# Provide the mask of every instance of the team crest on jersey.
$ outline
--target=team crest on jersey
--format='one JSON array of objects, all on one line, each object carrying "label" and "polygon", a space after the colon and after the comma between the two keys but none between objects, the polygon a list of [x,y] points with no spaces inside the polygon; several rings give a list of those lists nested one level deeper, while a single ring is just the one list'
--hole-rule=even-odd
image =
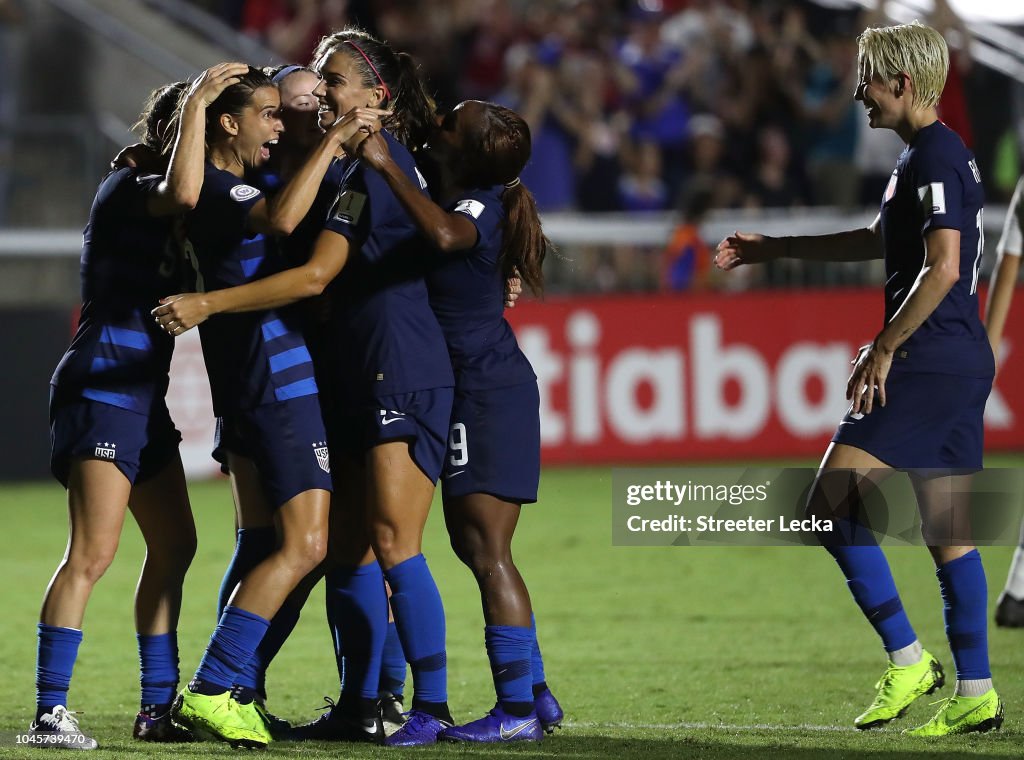
[{"label": "team crest on jersey", "polygon": [[461,201],[455,206],[454,211],[466,214],[476,219],[478,219],[485,208],[484,204],[472,199],[466,199]]},{"label": "team crest on jersey", "polygon": [[323,471],[330,474],[330,468],[329,451],[325,442],[317,442],[312,444],[314,452],[316,456],[318,464]]},{"label": "team crest on jersey", "polygon": [[97,442],[94,453],[94,455],[97,459],[112,460],[116,460],[116,443],[105,442],[101,443]]},{"label": "team crest on jersey", "polygon": [[240,184],[235,186],[230,190],[229,194],[232,199],[238,202],[243,202],[253,198],[260,194],[260,191],[256,188],[252,186],[244,184]]},{"label": "team crest on jersey", "polygon": [[883,204],[886,203],[892,199],[896,190],[898,179],[896,171],[895,170],[892,174],[885,191],[883,200]]},{"label": "team crest on jersey", "polygon": [[349,224],[358,224],[367,198],[366,194],[344,188],[339,193],[331,210],[330,216],[333,220]]}]

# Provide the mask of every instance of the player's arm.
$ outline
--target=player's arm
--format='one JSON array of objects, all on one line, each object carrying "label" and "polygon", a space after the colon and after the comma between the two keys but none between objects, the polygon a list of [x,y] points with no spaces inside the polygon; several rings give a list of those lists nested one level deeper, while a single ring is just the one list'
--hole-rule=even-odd
[{"label": "player's arm", "polygon": [[180,123],[165,178],[152,190],[147,199],[147,211],[154,216],[172,215],[193,209],[198,202],[204,178],[206,108],[229,86],[239,81],[240,76],[249,70],[245,63],[220,63],[203,72],[193,83],[186,95],[179,114]]},{"label": "player's arm", "polygon": [[364,139],[359,147],[359,157],[380,174],[422,234],[441,252],[461,251],[471,248],[476,244],[478,236],[477,228],[465,214],[448,212],[435,203],[414,184],[393,158],[383,137],[377,132]]},{"label": "player's arm", "polygon": [[951,228],[933,228],[924,235],[925,263],[907,297],[895,315],[869,346],[863,349],[857,359],[847,387],[847,398],[852,400],[852,413],[870,413],[873,407],[874,396],[877,388],[879,404],[885,405],[885,382],[895,352],[932,313],[960,278],[960,230]]},{"label": "player's arm", "polygon": [[317,195],[322,180],[334,158],[358,133],[378,126],[380,117],[389,112],[368,108],[354,108],[332,125],[309,155],[296,174],[272,199],[262,199],[253,206],[249,216],[248,225],[252,231],[281,236],[289,235],[307,214]]},{"label": "player's arm", "polygon": [[762,263],[783,258],[790,258],[819,261],[863,261],[884,258],[884,250],[880,233],[880,217],[876,216],[875,220],[867,227],[824,235],[812,236],[771,237],[753,233],[737,232],[721,241],[716,248],[715,263],[719,269],[730,270],[742,264]]},{"label": "player's arm", "polygon": [[1018,183],[1011,201],[1001,238],[997,246],[997,261],[991,276],[985,314],[985,325],[993,352],[997,357],[1007,316],[1013,297],[1019,271],[1020,258],[1024,247],[1024,177]]},{"label": "player's arm", "polygon": [[320,295],[326,287],[340,272],[350,258],[351,249],[349,241],[344,235],[325,229],[319,235],[309,261],[301,265],[243,285],[201,293],[178,294],[161,299],[161,304],[151,312],[161,326],[171,334],[178,335],[201,323],[214,314],[258,311],[281,307],[303,299]]}]

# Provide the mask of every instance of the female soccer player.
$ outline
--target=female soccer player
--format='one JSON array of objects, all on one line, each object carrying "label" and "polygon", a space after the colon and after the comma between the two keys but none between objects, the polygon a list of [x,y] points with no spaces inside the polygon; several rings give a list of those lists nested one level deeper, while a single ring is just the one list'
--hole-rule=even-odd
[{"label": "female soccer player", "polygon": [[539,293],[544,282],[541,267],[547,246],[533,198],[517,177],[530,157],[530,131],[524,120],[506,107],[469,100],[450,111],[432,137],[421,163],[430,174],[432,193],[444,207],[424,196],[392,159],[385,140],[374,134],[359,145],[359,157],[380,172],[428,240],[440,253],[428,278],[431,303],[444,332],[455,375],[455,396],[442,483],[446,523],[456,555],[472,570],[479,586],[485,618],[485,641],[499,704],[488,715],[467,725],[445,729],[441,738],[455,741],[492,742],[539,739],[562,721],[562,710],[545,684],[528,590],[512,559],[511,542],[523,503],[536,502],[540,465],[539,397],[536,377],[503,315],[505,279],[517,268],[529,288]]},{"label": "female soccer player", "polygon": [[[29,733],[41,737],[80,733],[77,722],[66,708],[69,683],[83,634],[81,628],[90,591],[114,558],[127,505],[139,525],[148,550],[136,594],[136,620],[141,662],[142,706],[132,733],[138,739],[160,741],[188,740],[187,734],[172,724],[168,712],[178,680],[176,631],[183,579],[195,550],[196,536],[178,449],[180,435],[169,418],[165,400],[173,341],[148,319],[147,303],[180,287],[178,259],[172,240],[175,214],[195,206],[201,187],[205,108],[246,69],[243,65],[224,63],[205,71],[184,95],[177,137],[168,126],[187,84],[168,85],[153,93],[140,120],[147,146],[166,157],[168,138],[175,138],[165,176],[146,175],[134,169],[118,169],[100,184],[85,233],[82,260],[83,307],[78,332],[51,379],[51,470],[68,491],[70,530],[67,551],[45,594],[38,629],[37,712]],[[85,736],[75,746],[94,749],[97,742]]]},{"label": "female soccer player", "polygon": [[[998,358],[1003,331],[1017,282],[1021,255],[1024,248],[1024,176],[1018,182],[1011,200],[1001,237],[997,245],[997,262],[990,278],[990,288],[986,305],[985,324],[993,352]],[[1004,589],[998,600],[994,620],[1000,627],[1024,627],[1024,525],[1022,525],[1021,542],[1015,551]]]},{"label": "female soccer player", "polygon": [[[241,746],[264,746],[271,740],[265,723],[249,699],[233,700],[230,695],[242,668],[249,662],[279,607],[300,581],[323,561],[326,550],[329,497],[331,489],[329,459],[310,355],[291,314],[268,309],[246,314],[220,316],[204,325],[201,335],[215,412],[221,419],[219,446],[226,454],[234,488],[241,501],[264,498],[274,514],[280,544],[238,583],[195,675],[174,704],[173,717],[200,733]],[[194,210],[186,218],[186,254],[194,267],[197,289],[234,285],[278,271],[286,265],[266,244],[266,235],[288,235],[307,213],[320,182],[344,139],[361,127],[359,114],[334,124],[289,183],[270,201],[242,178],[265,163],[283,128],[278,113],[280,102],[277,86],[261,71],[250,68],[212,103],[206,116],[207,161],[202,193]]]},{"label": "female soccer player", "polygon": [[[338,483],[361,491],[336,500],[332,513],[332,569],[327,573],[328,590],[334,597],[347,666],[345,703],[325,717],[325,724],[344,719],[373,742],[384,738],[377,703],[381,651],[387,628],[387,604],[380,567],[392,590],[391,603],[400,640],[411,666],[415,690],[409,721],[386,741],[391,745],[432,744],[441,730],[451,724],[447,695],[444,613],[441,598],[421,552],[422,532],[444,455],[454,382],[443,336],[428,302],[416,227],[380,177],[352,158],[338,165],[335,197],[309,262],[246,286],[173,299],[155,312],[173,328],[185,329],[212,314],[276,307],[319,294],[331,283],[332,349],[328,369],[337,406],[329,415],[330,443],[347,467],[354,464],[360,472],[353,478],[343,473]],[[363,32],[347,30],[325,37],[315,53],[316,68],[325,80],[320,90],[323,125],[354,109],[388,107],[384,138],[410,180],[422,181],[406,145],[422,145],[433,119],[433,104],[417,76],[413,60]],[[365,513],[352,514],[365,501]]]},{"label": "female soccer player", "polygon": [[[948,72],[948,50],[939,32],[917,23],[865,30],[858,39],[860,80],[854,97],[866,106],[870,127],[892,129],[907,143],[882,199],[880,215],[869,228],[818,237],[771,238],[739,232],[719,243],[715,262],[723,269],[786,257],[827,260],[886,259],[885,327],[859,354],[846,391],[852,404],[827,449],[809,503],[809,509],[829,508],[842,502],[856,503],[862,486],[896,468],[910,473],[943,598],[947,635],[957,671],[956,689],[929,722],[908,732],[916,736],[936,736],[1000,728],[1004,708],[992,686],[987,644],[985,576],[978,550],[941,536],[940,515],[950,508],[950,494],[965,492],[962,473],[982,468],[983,412],[995,372],[992,354],[978,311],[976,288],[981,255],[982,189],[976,161],[958,136],[937,119],[936,107]],[[902,606],[882,550],[860,530],[859,545],[827,546],[844,574],[858,605],[881,637],[889,662],[872,705],[853,722],[861,729],[882,725],[902,715],[914,700],[943,686],[944,676],[938,661],[922,648]]]}]

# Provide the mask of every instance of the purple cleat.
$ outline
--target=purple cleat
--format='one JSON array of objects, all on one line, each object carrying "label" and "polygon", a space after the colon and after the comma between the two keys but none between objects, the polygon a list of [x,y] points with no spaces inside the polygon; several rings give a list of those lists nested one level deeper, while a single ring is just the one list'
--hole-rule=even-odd
[{"label": "purple cleat", "polygon": [[540,741],[544,734],[536,712],[531,712],[527,717],[516,717],[508,714],[496,705],[487,715],[482,718],[464,725],[448,728],[441,732],[438,738],[445,741],[457,742],[498,743],[517,741]]},{"label": "purple cleat", "polygon": [[555,729],[561,726],[565,714],[550,689],[546,689],[534,698],[536,714],[540,721],[541,726],[546,733],[553,734]]},{"label": "purple cleat", "polygon": [[389,746],[416,746],[432,744],[436,743],[441,732],[452,727],[449,723],[441,720],[428,713],[413,709],[406,715],[406,723],[385,740],[384,745]]}]

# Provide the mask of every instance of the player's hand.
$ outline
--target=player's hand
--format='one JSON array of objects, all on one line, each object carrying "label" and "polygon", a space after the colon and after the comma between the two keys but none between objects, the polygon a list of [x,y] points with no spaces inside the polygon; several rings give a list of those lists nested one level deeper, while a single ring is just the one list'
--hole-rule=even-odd
[{"label": "player's hand", "polygon": [[384,168],[387,163],[392,159],[387,143],[382,136],[377,131],[365,137],[359,145],[357,149],[359,158],[367,163],[372,167],[379,170]]},{"label": "player's hand", "polygon": [[504,305],[507,308],[514,308],[518,299],[523,291],[521,278],[517,268],[513,268],[512,275],[505,280]]},{"label": "player's hand", "polygon": [[720,269],[728,271],[744,264],[761,263],[781,257],[784,250],[784,244],[782,240],[765,236],[755,233],[744,233],[737,231],[721,241],[716,248],[714,263]]},{"label": "player's hand", "polygon": [[142,143],[136,143],[123,148],[111,162],[110,167],[115,171],[124,168],[138,168],[145,171],[161,169],[159,154],[151,148]]},{"label": "player's hand", "polygon": [[160,300],[160,305],[151,311],[157,323],[169,334],[176,337],[207,320],[211,314],[210,305],[205,295],[201,293],[188,293],[169,296]]},{"label": "player's hand", "polygon": [[358,107],[352,109],[336,120],[326,133],[325,138],[333,141],[342,147],[350,155],[356,155],[356,149],[366,136],[380,130],[380,123],[382,119],[390,115],[390,111],[365,107]]},{"label": "player's hand", "polygon": [[876,394],[880,406],[884,407],[886,403],[885,382],[892,363],[893,353],[885,350],[875,342],[862,347],[854,363],[854,368],[849,379],[846,392],[846,398],[851,401],[850,414],[870,414],[873,409]]},{"label": "player's hand", "polygon": [[193,81],[185,96],[184,103],[185,107],[193,107],[201,109],[205,109],[214,102],[219,95],[228,87],[240,81],[240,77],[248,72],[249,68],[248,64],[236,62],[225,62],[216,65],[204,71]]}]

